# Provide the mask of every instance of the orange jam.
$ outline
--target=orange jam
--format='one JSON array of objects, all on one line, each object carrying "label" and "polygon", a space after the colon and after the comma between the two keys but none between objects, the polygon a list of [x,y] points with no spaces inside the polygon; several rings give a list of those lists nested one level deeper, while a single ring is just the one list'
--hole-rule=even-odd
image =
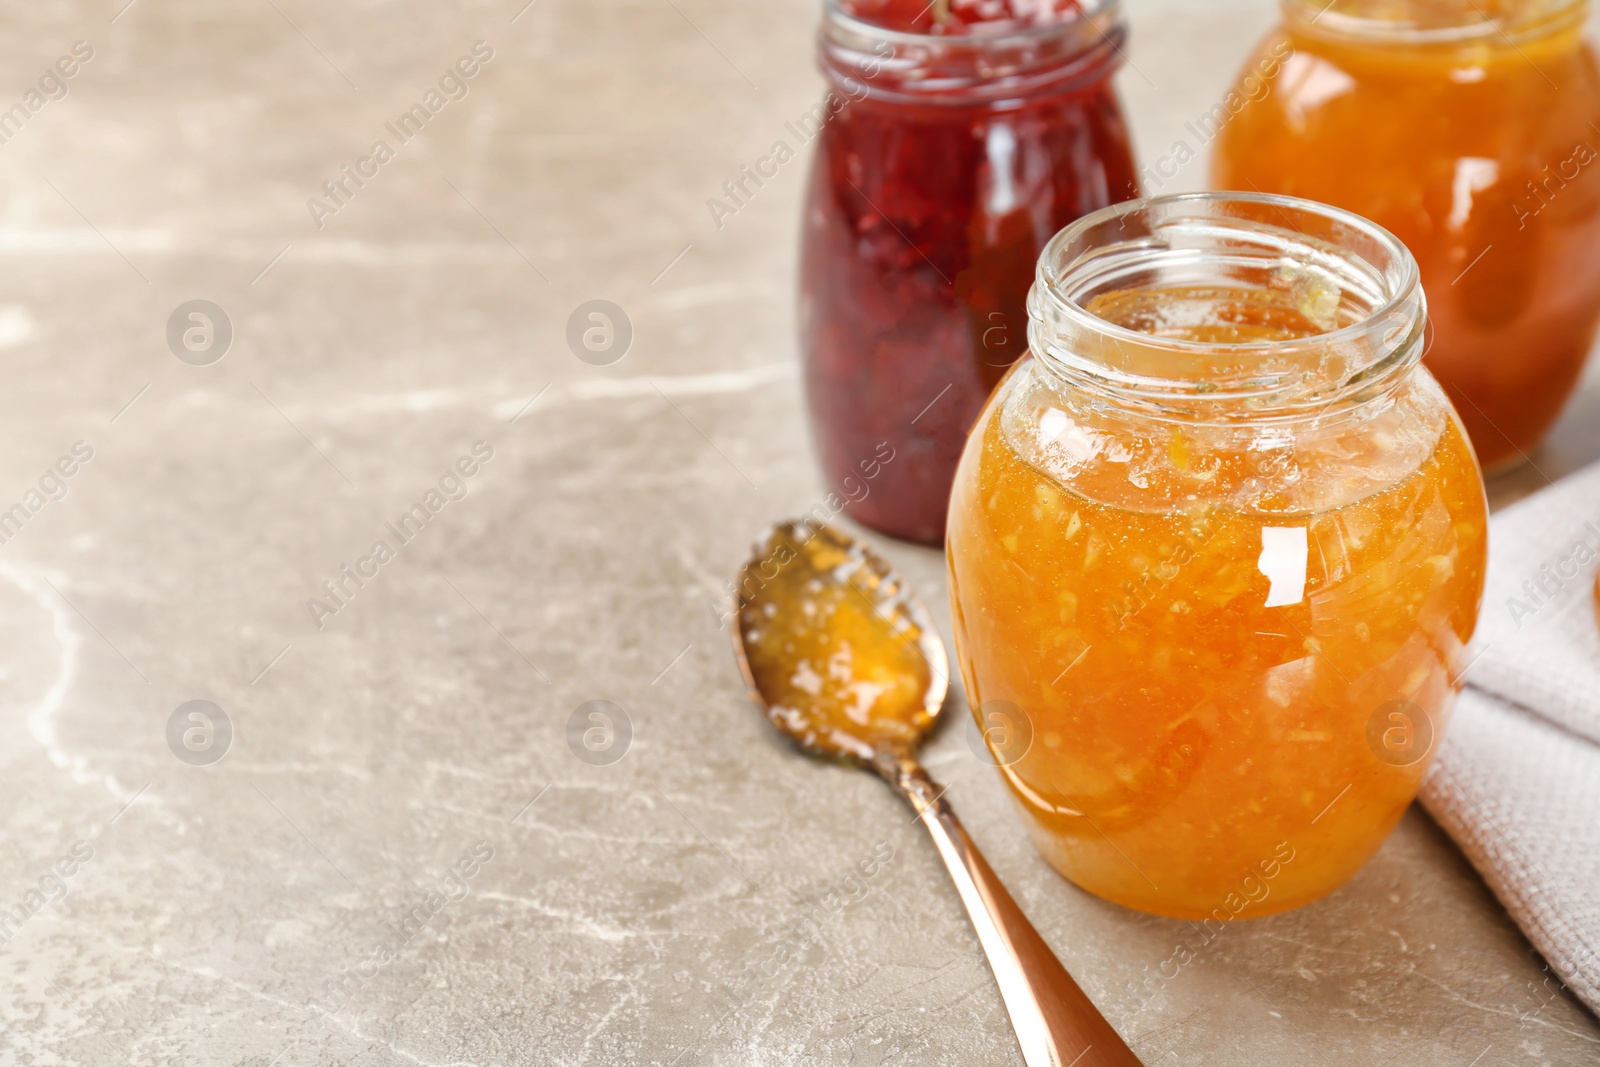
[{"label": "orange jam", "polygon": [[935,685],[943,696],[942,663],[937,684],[924,640],[929,636],[920,608],[876,556],[824,525],[799,522],[777,527],[758,550],[758,559],[746,569],[738,594],[738,632],[749,681],[774,724],[814,753],[870,760],[877,751],[908,751],[933,720],[924,698]]},{"label": "orange jam", "polygon": [[1597,573],[1593,593],[1594,597],[1595,615],[1597,625],[1600,625],[1600,574]]},{"label": "orange jam", "polygon": [[1212,183],[1219,188],[1293,195],[1344,207],[1387,227],[1407,245],[1420,264],[1436,338],[1425,360],[1457,406],[1484,468],[1491,471],[1522,462],[1549,430],[1578,381],[1600,320],[1600,79],[1592,49],[1581,38],[1584,0],[1285,0],[1286,25],[1269,35],[1246,66],[1230,102],[1190,127],[1202,141],[1214,140]]},{"label": "orange jam", "polygon": [[[970,703],[982,724],[996,706],[1025,717],[1027,745],[993,753],[1043,855],[1076,885],[1132,908],[1193,919],[1261,915],[1306,903],[1339,887],[1378,848],[1413,798],[1446,723],[1484,585],[1486,511],[1481,479],[1460,423],[1413,353],[1411,365],[1357,403],[1328,405],[1293,417],[1229,400],[1230,419],[1186,418],[1123,400],[1081,378],[1071,388],[1049,359],[1036,356],[1020,366],[994,394],[968,441],[955,484],[947,539],[955,636]],[[1081,305],[1091,315],[1137,335],[1214,346],[1225,363],[1338,330],[1354,313],[1331,289],[1278,273],[1262,284],[1153,285],[1103,291]],[[1043,266],[1030,311],[1047,279]]]}]

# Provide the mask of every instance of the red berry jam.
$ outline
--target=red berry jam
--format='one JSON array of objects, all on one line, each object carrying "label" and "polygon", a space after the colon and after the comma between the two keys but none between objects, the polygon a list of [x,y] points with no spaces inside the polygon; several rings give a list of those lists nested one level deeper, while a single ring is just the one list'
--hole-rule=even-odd
[{"label": "red berry jam", "polygon": [[997,28],[1009,30],[1069,21],[1080,17],[1079,0],[841,0],[839,6],[844,13],[882,28],[904,33],[951,34],[967,33],[974,24],[984,24],[985,33]]},{"label": "red berry jam", "polygon": [[1122,111],[1109,80],[1120,59],[1124,32],[1117,3],[1057,0],[830,0],[821,40],[821,63],[833,84],[813,166],[803,226],[800,321],[810,415],[824,473],[852,518],[885,534],[936,545],[942,541],[950,487],[963,443],[990,390],[1027,348],[1026,299],[1038,254],[1057,231],[1083,214],[1137,195],[1137,179]]}]

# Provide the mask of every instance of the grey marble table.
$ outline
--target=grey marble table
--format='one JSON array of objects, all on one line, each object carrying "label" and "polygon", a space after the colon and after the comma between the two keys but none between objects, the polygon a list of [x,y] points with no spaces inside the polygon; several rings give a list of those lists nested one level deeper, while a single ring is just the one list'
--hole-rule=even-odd
[{"label": "grey marble table", "polygon": [[[0,12],[0,111],[22,104],[0,144],[0,511],[23,505],[0,550],[0,910],[0,1065],[1017,1064],[1014,1041],[971,932],[920,829],[876,781],[797,758],[746,705],[714,607],[752,533],[822,497],[801,414],[794,337],[794,244],[805,161],[793,161],[720,227],[704,203],[814,102],[813,0],[367,0],[35,0]],[[994,775],[947,729],[928,752],[975,836],[1063,959],[1150,1064],[1579,1065],[1600,1060],[1600,1026],[1560,990],[1448,839],[1417,811],[1351,885],[1311,908],[1231,927],[1147,997],[1134,992],[1194,931],[1098,901],[1063,882],[1031,851]],[[1118,75],[1146,159],[1157,158],[1215,96],[1272,13],[1267,2],[1132,0],[1134,65]],[[1503,501],[1600,455],[1600,388],[1590,383],[1533,469],[1495,488]],[[569,316],[594,298],[624,307],[634,330],[626,357],[605,367],[580,362],[564,340]],[[593,700],[619,706],[609,764],[575,756],[568,725]],[[885,547],[942,615],[944,582],[937,552]],[[230,326],[208,334],[182,305],[210,300]],[[1169,186],[1200,187],[1199,160]]]}]

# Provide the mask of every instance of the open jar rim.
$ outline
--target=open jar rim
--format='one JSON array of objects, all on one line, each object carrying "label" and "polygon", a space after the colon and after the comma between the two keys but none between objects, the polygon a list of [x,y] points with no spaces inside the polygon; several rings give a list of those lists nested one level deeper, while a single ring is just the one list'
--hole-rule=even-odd
[{"label": "open jar rim", "polygon": [[850,29],[862,36],[869,36],[905,46],[932,43],[1000,47],[1039,42],[1068,33],[1076,33],[1107,18],[1114,22],[1122,19],[1122,0],[1083,0],[1075,13],[1055,21],[1019,26],[1015,20],[966,23],[967,32],[956,34],[933,34],[893,29],[879,25],[845,10],[845,0],[825,0],[826,24]]},{"label": "open jar rim", "polygon": [[1372,45],[1398,45],[1414,47],[1475,45],[1486,43],[1514,44],[1579,26],[1587,16],[1590,0],[1530,0],[1516,5],[1506,15],[1492,14],[1477,3],[1466,2],[1464,7],[1432,5],[1417,0],[1400,6],[1389,0],[1381,4],[1381,12],[1366,12],[1374,0],[1279,0],[1286,18],[1294,28],[1314,35]]},{"label": "open jar rim", "polygon": [[1003,104],[1053,92],[1070,91],[1107,77],[1124,58],[1122,48],[1127,33],[1121,0],[1083,0],[1076,15],[1056,22],[1030,26],[972,24],[971,32],[947,35],[910,32],[883,27],[845,11],[843,0],[826,0],[819,42],[819,56],[824,74],[856,98],[858,88],[874,99],[946,105]]},{"label": "open jar rim", "polygon": [[[1084,216],[1055,235],[1043,250],[1028,301],[1030,349],[1044,366],[1068,384],[1133,403],[1198,417],[1257,418],[1270,414],[1299,415],[1390,388],[1421,360],[1427,307],[1416,261],[1402,242],[1385,228],[1343,209],[1293,197],[1254,193],[1215,192],[1172,195],[1120,203]],[[1281,340],[1238,342],[1200,341],[1137,330],[1098,316],[1088,305],[1105,294],[1173,288],[1238,291],[1277,291],[1324,331]]]}]

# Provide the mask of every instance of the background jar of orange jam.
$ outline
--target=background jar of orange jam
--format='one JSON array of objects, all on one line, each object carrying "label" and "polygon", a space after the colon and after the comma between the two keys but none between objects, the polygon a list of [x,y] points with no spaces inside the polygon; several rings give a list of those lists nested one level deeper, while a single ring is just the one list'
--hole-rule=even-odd
[{"label": "background jar of orange jam", "polygon": [[1458,418],[1421,361],[1427,315],[1414,259],[1390,233],[1342,210],[1282,197],[1202,193],[1108,207],[1061,231],[1044,251],[1029,301],[1031,354],[995,391],[967,443],[953,489],[947,544],[957,655],[977,721],[1044,857],[1078,886],[1124,905],[1172,916],[1222,921],[1295,907],[1336,889],[1377,849],[1411,801],[1446,725],[1484,585],[1486,510],[1481,477]]},{"label": "background jar of orange jam", "polygon": [[1426,362],[1457,406],[1486,471],[1522,463],[1549,430],[1578,381],[1600,320],[1600,80],[1593,51],[1582,39],[1586,0],[1283,0],[1284,24],[1266,38],[1240,77],[1237,114],[1228,106],[1201,123],[1215,134],[1212,179],[1216,188],[1295,195],[1334,204],[1374,220],[1400,237],[1419,261],[1436,336]]}]

